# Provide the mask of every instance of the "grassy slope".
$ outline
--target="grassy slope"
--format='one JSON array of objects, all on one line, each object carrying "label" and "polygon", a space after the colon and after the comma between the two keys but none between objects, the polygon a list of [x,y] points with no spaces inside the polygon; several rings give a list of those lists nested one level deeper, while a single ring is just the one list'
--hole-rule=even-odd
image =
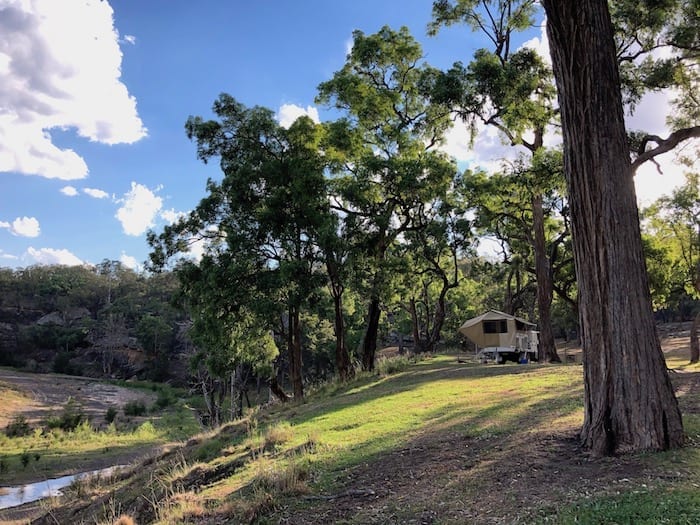
[{"label": "grassy slope", "polygon": [[[473,523],[626,523],[633,512],[643,512],[647,523],[700,523],[700,502],[695,494],[700,480],[700,420],[698,412],[700,368],[692,367],[676,377],[690,445],[681,451],[617,458],[592,459],[577,447],[576,432],[582,421],[582,370],[580,366],[482,366],[460,363],[452,356],[440,356],[411,364],[399,364],[390,376],[364,375],[347,385],[329,385],[309,395],[306,403],[278,406],[250,414],[248,418],[197,438],[121,476],[114,484],[88,491],[85,487],[44,516],[47,524],[71,515],[71,522],[110,523],[119,512],[132,513],[139,523]],[[631,521],[642,524],[642,516]]]}]

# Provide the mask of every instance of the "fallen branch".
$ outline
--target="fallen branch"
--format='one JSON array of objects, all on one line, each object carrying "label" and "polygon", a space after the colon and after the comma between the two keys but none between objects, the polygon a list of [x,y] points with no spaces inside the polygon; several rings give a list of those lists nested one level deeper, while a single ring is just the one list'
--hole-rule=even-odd
[{"label": "fallen branch", "polygon": [[304,500],[332,500],[345,497],[363,497],[372,496],[376,495],[375,491],[371,489],[352,489],[333,495],[318,495],[304,496]]}]

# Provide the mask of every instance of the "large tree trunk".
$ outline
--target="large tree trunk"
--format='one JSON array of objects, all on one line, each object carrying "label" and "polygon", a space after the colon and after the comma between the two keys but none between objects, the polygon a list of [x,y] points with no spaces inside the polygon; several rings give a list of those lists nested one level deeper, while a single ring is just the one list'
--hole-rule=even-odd
[{"label": "large tree trunk", "polygon": [[539,324],[539,354],[542,360],[550,362],[562,362],[557,353],[551,322],[551,307],[553,296],[553,279],[549,261],[546,251],[544,224],[543,197],[541,192],[535,192],[532,199],[533,217],[533,243],[535,262],[535,271],[537,283],[537,300]]},{"label": "large tree trunk", "polygon": [[288,343],[289,351],[289,366],[290,378],[295,400],[303,400],[302,356],[301,328],[298,309],[292,306],[289,311]]},{"label": "large tree trunk", "polygon": [[426,352],[435,352],[440,339],[441,331],[446,315],[446,294],[449,287],[443,287],[435,307],[435,311],[433,317],[433,322],[426,343]]},{"label": "large tree trunk", "polygon": [[543,0],[563,125],[565,169],[571,208],[573,243],[580,297],[579,301],[584,357],[585,415],[582,437],[583,444],[599,455],[626,451],[657,450],[681,446],[683,442],[682,420],[656,333],[642,248],[636,199],[623,116],[613,33],[606,0]]},{"label": "large tree trunk", "polygon": [[377,343],[380,314],[381,312],[379,298],[373,297],[370,302],[368,310],[368,315],[366,331],[362,343],[362,366],[364,371],[374,371],[376,349]]},{"label": "large tree trunk", "polygon": [[420,319],[419,320],[418,310],[416,302],[415,297],[411,297],[409,301],[408,311],[411,318],[412,333],[413,345],[412,349],[413,353],[417,353],[421,352],[423,348],[423,344],[421,340]]},{"label": "large tree trunk", "polygon": [[336,369],[341,379],[345,380],[353,376],[353,371],[346,345],[344,318],[343,314],[342,291],[333,288],[332,293],[334,302],[335,320],[334,324],[336,341]]}]

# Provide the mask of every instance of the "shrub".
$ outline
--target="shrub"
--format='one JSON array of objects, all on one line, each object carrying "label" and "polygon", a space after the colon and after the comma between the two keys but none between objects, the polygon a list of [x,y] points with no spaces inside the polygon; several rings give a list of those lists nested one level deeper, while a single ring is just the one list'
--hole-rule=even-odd
[{"label": "shrub", "polygon": [[126,403],[123,407],[123,411],[126,416],[142,416],[146,414],[146,407],[143,401],[139,400],[134,400]]},{"label": "shrub", "polygon": [[266,430],[264,438],[264,450],[273,451],[280,445],[291,440],[294,436],[294,431],[290,424],[286,422],[283,422],[270,427]]},{"label": "shrub", "polygon": [[163,409],[174,404],[177,400],[173,392],[169,389],[159,389],[157,398],[155,404],[156,408]]},{"label": "shrub", "polygon": [[12,421],[9,423],[5,429],[5,435],[10,438],[17,437],[22,437],[27,436],[33,432],[25,417],[21,414],[14,417]]},{"label": "shrub", "polygon": [[105,415],[105,421],[109,424],[113,423],[115,419],[118,412],[116,408],[114,407],[109,407]]},{"label": "shrub", "polygon": [[87,417],[77,402],[71,398],[70,398],[64,406],[62,414],[59,416],[50,417],[46,422],[47,426],[51,429],[59,428],[65,431],[71,431],[75,429],[83,422],[87,420]]},{"label": "shrub", "polygon": [[383,377],[401,372],[405,370],[413,363],[415,363],[415,359],[408,356],[394,356],[396,357],[382,358],[378,359],[376,363],[375,369],[378,375]]},{"label": "shrub", "polygon": [[26,450],[20,454],[20,461],[25,469],[33,458],[37,462],[41,457],[39,453],[34,452],[30,452]]}]

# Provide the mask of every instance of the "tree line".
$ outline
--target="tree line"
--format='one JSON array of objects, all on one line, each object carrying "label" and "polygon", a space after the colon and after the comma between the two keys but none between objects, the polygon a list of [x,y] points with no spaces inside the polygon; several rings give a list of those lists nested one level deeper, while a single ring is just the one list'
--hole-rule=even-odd
[{"label": "tree line", "polygon": [[[134,340],[148,357],[147,375],[163,380],[185,327],[193,385],[203,393],[212,423],[221,422],[224,399],[229,396],[232,416],[240,413],[251,379],[265,379],[278,399],[303,398],[306,385],[335,375],[346,380],[358,369],[373,370],[379,346],[409,340],[415,351],[434,351],[440,342],[453,338],[461,321],[492,307],[538,322],[542,360],[557,362],[555,336],[578,331],[584,348],[585,406],[584,443],[597,453],[671,447],[682,443],[682,427],[654,328],[654,312],[662,320],[692,318],[690,361],[698,362],[700,239],[697,151],[685,147],[686,184],[639,213],[632,183],[637,167],[699,135],[697,96],[698,30],[691,1],[545,2],[554,66],[532,49],[515,46],[516,35],[534,24],[541,11],[535,1],[434,1],[430,35],[449,25],[462,24],[482,33],[490,45],[443,71],[429,65],[417,40],[405,29],[383,28],[371,36],[356,30],[346,64],[318,88],[317,101],[338,117],[319,124],[304,116],[285,128],[268,107],[247,107],[225,93],[214,102],[215,120],[191,116],[184,127],[202,162],[219,162],[222,175],[207,182],[206,195],[192,212],[161,232],[149,232],[150,270],[140,275],[110,260],[93,267],[0,269],[1,355],[6,365],[31,349],[52,349],[63,372],[81,348],[98,343],[101,374],[113,374],[118,350]],[[473,132],[493,126],[515,153],[495,171],[459,166],[440,148],[455,121],[466,123]],[[671,87],[676,94],[667,139],[624,128],[622,114],[646,93]],[[10,312],[56,312],[61,320],[14,329]],[[495,241],[496,253],[487,258],[476,253],[483,238]],[[185,256],[193,243],[205,245],[200,261]],[[563,129],[563,149],[552,137]],[[76,307],[89,314],[74,318]]]},{"label": "tree line", "polygon": [[[356,30],[346,64],[318,88],[317,102],[335,111],[339,118],[319,124],[304,116],[285,129],[268,108],[246,106],[224,93],[214,103],[215,120],[190,117],[185,126],[202,162],[219,161],[221,178],[207,181],[207,195],[191,213],[160,233],[150,232],[151,268],[158,271],[175,259],[195,341],[218,374],[230,374],[242,365],[268,371],[274,392],[287,400],[271,367],[277,342],[283,347],[294,398],[304,397],[303,352],[308,325],[303,318],[317,308],[326,292],[333,301],[334,370],[342,379],[353,375],[353,354],[364,370],[373,370],[381,320],[396,303],[410,316],[414,343],[419,350],[433,351],[441,336],[452,295],[462,280],[463,261],[470,260],[479,235],[490,235],[501,244],[507,294],[503,309],[526,312],[539,323],[543,358],[557,362],[552,316],[553,307],[563,305],[581,325],[586,376],[586,418],[583,441],[596,452],[669,447],[682,443],[682,427],[655,332],[644,256],[655,253],[660,244],[642,240],[633,184],[634,170],[700,133],[697,97],[698,30],[692,1],[543,2],[554,67],[532,49],[515,47],[514,34],[534,26],[539,7],[535,1],[434,1],[430,34],[448,25],[463,24],[484,34],[491,47],[478,50],[467,64],[460,61],[444,72],[425,62],[419,42],[405,29],[383,28],[372,36]],[[468,124],[473,131],[492,125],[520,154],[495,174],[477,168],[461,169],[440,148],[456,118]],[[624,128],[623,104],[634,105],[645,93],[671,87],[678,95],[669,123],[673,130],[667,139]],[[692,232],[685,241],[676,235],[676,247],[683,244],[675,281],[696,282],[697,215],[674,215],[674,206],[683,207],[675,196],[648,213],[657,218],[685,220]],[[656,428],[649,438],[642,409],[633,406],[641,399],[658,408]],[[645,369],[653,394],[640,392],[632,368],[643,361],[652,363]],[[348,317],[361,317],[363,326],[356,349],[348,346]],[[205,253],[200,262],[181,257],[193,243],[205,243]],[[563,130],[564,150],[546,142],[559,125]],[[349,297],[364,299],[363,313],[348,310]],[[690,172],[686,192],[697,188],[697,175]],[[682,285],[687,295],[697,298],[697,286]],[[662,235],[651,218],[648,235]]]}]

